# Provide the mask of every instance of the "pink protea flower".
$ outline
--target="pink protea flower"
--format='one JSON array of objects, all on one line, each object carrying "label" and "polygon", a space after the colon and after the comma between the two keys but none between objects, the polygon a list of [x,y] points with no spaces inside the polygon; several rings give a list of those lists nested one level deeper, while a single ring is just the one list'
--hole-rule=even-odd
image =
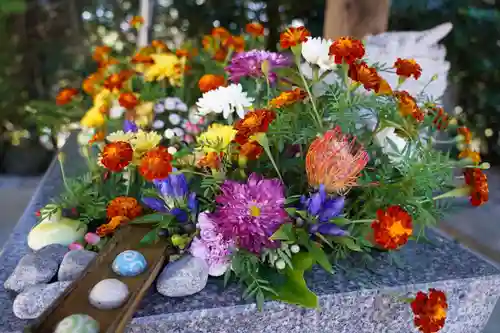
[{"label": "pink protea flower", "polygon": [[69,250],[73,251],[74,250],[80,250],[84,249],[84,246],[81,244],[77,242],[74,242],[72,243],[68,246]]},{"label": "pink protea flower", "polygon": [[318,189],[320,185],[324,185],[327,192],[343,194],[356,185],[358,176],[369,161],[368,153],[364,150],[362,145],[357,142],[355,138],[342,134],[340,127],[337,127],[326,132],[323,137],[319,137],[314,140],[310,146],[306,156],[306,169],[309,185]]},{"label": "pink protea flower", "polygon": [[198,217],[198,222],[197,226],[200,231],[200,235],[193,239],[190,248],[190,253],[195,257],[201,258],[206,261],[209,267],[209,275],[214,276],[222,276],[230,266],[231,263],[230,258],[232,242],[224,240],[222,235],[218,231],[215,223],[207,213],[200,213]]},{"label": "pink protea flower", "polygon": [[226,180],[221,187],[221,194],[216,197],[216,201],[219,205],[215,212],[211,216],[223,236],[226,240],[234,241],[236,246],[243,248],[255,253],[260,253],[263,248],[275,247],[279,244],[269,238],[285,221],[287,215],[284,206],[285,200],[283,183],[277,179],[264,179],[262,176],[252,173],[245,184],[242,184],[234,181]]},{"label": "pink protea flower", "polygon": [[88,244],[93,245],[97,245],[100,241],[100,236],[94,233],[90,232],[89,232],[85,235],[84,239]]}]

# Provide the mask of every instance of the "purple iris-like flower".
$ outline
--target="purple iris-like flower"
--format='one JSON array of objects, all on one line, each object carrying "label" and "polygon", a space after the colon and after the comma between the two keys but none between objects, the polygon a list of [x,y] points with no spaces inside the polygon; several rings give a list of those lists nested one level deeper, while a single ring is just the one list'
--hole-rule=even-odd
[{"label": "purple iris-like flower", "polygon": [[317,217],[319,223],[311,225],[309,231],[312,233],[319,233],[324,235],[339,236],[343,236],[348,234],[347,232],[336,225],[329,222],[329,220],[340,215],[344,207],[345,201],[344,197],[331,197],[327,195],[325,187],[321,184],[319,191],[313,194],[308,198],[303,197],[301,201],[303,208],[306,209],[309,215]]},{"label": "purple iris-like flower", "polygon": [[221,194],[216,197],[216,201],[219,205],[214,213],[210,214],[209,218],[214,221],[225,240],[230,241],[234,241],[240,247],[255,253],[260,253],[263,248],[273,248],[280,244],[268,238],[284,223],[287,216],[284,206],[285,201],[283,184],[277,179],[264,179],[262,176],[252,173],[249,177],[246,183],[242,184],[234,181],[226,180],[221,187]]},{"label": "purple iris-like flower", "polygon": [[286,67],[290,66],[292,62],[291,58],[285,55],[278,53],[261,50],[252,50],[250,51],[236,54],[232,59],[230,64],[226,68],[226,70],[229,74],[229,80],[233,82],[239,82],[242,77],[248,77],[259,78],[264,76],[262,69],[263,62],[267,62],[269,69],[268,77],[271,83],[276,82],[277,75],[272,70],[276,68]]},{"label": "purple iris-like flower", "polygon": [[[153,182],[157,190],[162,197],[166,197],[174,199],[178,199],[183,198],[188,194],[188,186],[187,181],[183,173],[178,174],[170,174],[167,178],[158,180],[154,180]],[[174,172],[177,170],[173,170]]]},{"label": "purple iris-like flower", "polygon": [[131,121],[126,119],[124,122],[123,127],[124,132],[137,132],[138,130],[138,128],[135,122]]}]

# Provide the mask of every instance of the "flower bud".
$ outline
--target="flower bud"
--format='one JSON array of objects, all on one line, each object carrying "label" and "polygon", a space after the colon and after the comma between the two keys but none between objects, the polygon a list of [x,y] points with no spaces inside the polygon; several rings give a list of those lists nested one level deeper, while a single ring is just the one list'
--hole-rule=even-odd
[{"label": "flower bud", "polygon": [[90,232],[86,234],[84,238],[87,243],[91,245],[96,245],[100,242],[100,238],[97,234]]},{"label": "flower bud", "polygon": [[290,249],[292,253],[296,253],[300,252],[300,247],[297,245],[295,244],[291,246]]},{"label": "flower bud", "polygon": [[276,261],[275,266],[277,269],[281,270],[285,268],[286,266],[286,262],[285,264],[284,260],[280,259]]}]

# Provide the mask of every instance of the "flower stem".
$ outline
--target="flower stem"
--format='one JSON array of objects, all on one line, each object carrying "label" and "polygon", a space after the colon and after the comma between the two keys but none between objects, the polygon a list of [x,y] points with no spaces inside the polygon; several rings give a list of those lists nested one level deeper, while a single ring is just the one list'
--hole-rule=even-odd
[{"label": "flower stem", "polygon": [[302,80],[305,89],[308,95],[312,105],[313,110],[315,114],[316,120],[318,123],[319,128],[318,128],[322,133],[323,128],[322,119],[319,113],[317,108],[313,97],[306,79],[302,72],[301,71],[299,65],[298,66],[298,71]]},{"label": "flower stem", "polygon": [[255,137],[260,145],[261,145],[268,156],[280,179],[283,183],[283,179],[280,172],[278,167],[272,155],[272,153],[269,146],[269,142],[267,137],[265,133],[258,133]]}]

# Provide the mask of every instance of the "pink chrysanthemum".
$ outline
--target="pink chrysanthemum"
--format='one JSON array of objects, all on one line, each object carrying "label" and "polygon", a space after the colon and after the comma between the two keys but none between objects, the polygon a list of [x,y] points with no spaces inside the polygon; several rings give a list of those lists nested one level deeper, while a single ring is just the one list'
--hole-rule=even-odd
[{"label": "pink chrysanthemum", "polygon": [[219,205],[215,213],[211,214],[211,218],[215,221],[224,239],[234,241],[237,246],[248,250],[255,253],[260,253],[263,248],[275,247],[277,244],[269,238],[285,221],[287,215],[284,206],[285,201],[283,184],[277,179],[264,179],[262,176],[252,173],[244,184],[233,181],[226,180],[221,187],[221,194],[216,197],[216,201]]}]

